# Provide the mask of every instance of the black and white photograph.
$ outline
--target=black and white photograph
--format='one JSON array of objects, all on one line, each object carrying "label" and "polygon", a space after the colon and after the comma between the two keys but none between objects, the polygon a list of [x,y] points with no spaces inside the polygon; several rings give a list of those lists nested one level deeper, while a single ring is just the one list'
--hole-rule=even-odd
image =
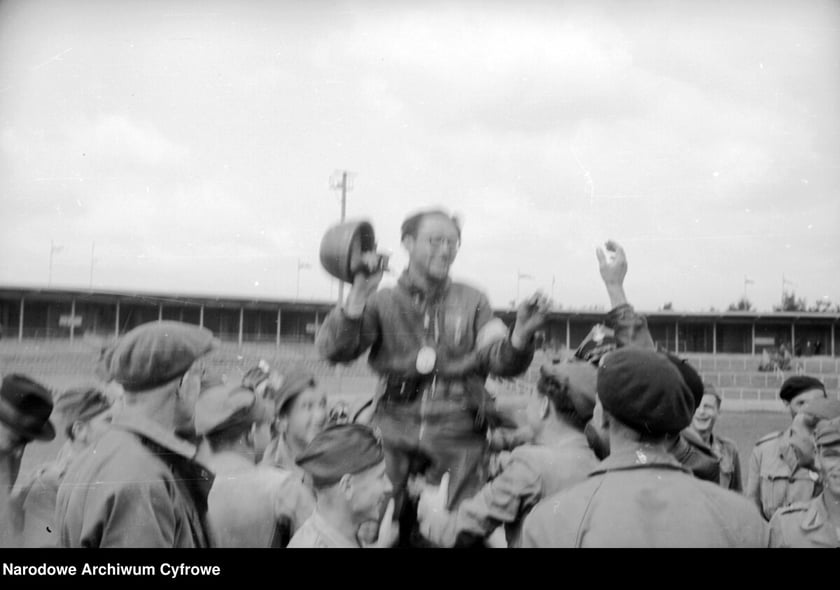
[{"label": "black and white photograph", "polygon": [[[213,559],[215,549],[835,548],[840,545],[840,7],[836,0],[379,1],[375,0],[0,0],[0,577],[12,582],[38,576],[202,578],[230,575],[235,565]],[[27,553],[59,548],[212,549],[120,561],[111,552]]]}]

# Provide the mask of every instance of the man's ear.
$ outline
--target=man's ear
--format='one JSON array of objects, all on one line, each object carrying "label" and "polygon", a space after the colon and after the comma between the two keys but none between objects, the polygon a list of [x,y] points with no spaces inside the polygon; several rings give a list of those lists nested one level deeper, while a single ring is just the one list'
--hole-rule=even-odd
[{"label": "man's ear", "polygon": [[416,242],[415,236],[407,235],[402,239],[402,244],[406,251],[410,254],[413,250],[415,246]]},{"label": "man's ear", "polygon": [[550,401],[548,397],[542,396],[540,404],[540,415],[543,419],[547,418],[550,412]]},{"label": "man's ear", "polygon": [[342,492],[345,497],[349,500],[352,496],[353,492],[352,474],[344,474],[338,483],[339,488]]},{"label": "man's ear", "polygon": [[74,441],[86,442],[87,432],[86,424],[83,422],[78,420],[73,422],[71,429],[72,437]]}]

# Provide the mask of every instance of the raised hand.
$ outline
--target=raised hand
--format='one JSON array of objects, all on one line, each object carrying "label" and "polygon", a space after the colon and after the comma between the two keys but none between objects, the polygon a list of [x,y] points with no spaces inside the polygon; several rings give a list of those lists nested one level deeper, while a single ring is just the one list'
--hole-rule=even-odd
[{"label": "raised hand", "polygon": [[609,240],[605,243],[606,253],[599,246],[596,250],[596,255],[598,259],[600,273],[606,285],[622,285],[627,272],[627,261],[625,253],[622,247],[616,242],[612,240]]},{"label": "raised hand", "polygon": [[533,336],[535,332],[544,326],[551,307],[551,301],[540,292],[538,291],[518,306],[516,321],[513,332],[512,341],[515,347],[522,348]]}]

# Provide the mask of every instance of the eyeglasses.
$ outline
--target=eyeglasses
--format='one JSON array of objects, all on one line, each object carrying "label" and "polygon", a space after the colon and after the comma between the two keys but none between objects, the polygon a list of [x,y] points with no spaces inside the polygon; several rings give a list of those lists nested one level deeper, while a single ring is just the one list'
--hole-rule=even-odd
[{"label": "eyeglasses", "polygon": [[437,249],[445,245],[449,250],[456,251],[459,249],[460,243],[459,239],[446,238],[439,236],[430,236],[425,239],[433,248]]}]

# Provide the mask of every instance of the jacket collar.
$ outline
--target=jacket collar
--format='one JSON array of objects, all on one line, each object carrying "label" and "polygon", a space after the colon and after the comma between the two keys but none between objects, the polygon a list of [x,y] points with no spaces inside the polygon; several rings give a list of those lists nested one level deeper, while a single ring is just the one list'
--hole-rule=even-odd
[{"label": "jacket collar", "polygon": [[164,429],[160,424],[140,415],[122,412],[113,420],[112,427],[135,433],[176,454],[188,460],[195,460],[197,452],[197,447],[189,442]]},{"label": "jacket collar", "polygon": [[398,285],[409,294],[412,300],[418,303],[424,303],[428,300],[433,301],[439,300],[443,298],[451,285],[451,280],[448,276],[445,281],[435,289],[428,291],[421,286],[412,281],[407,268],[402,273],[398,280]]},{"label": "jacket collar", "polygon": [[801,529],[806,532],[811,533],[811,537],[830,546],[838,546],[838,540],[837,535],[833,533],[833,527],[830,522],[825,504],[824,493],[811,501],[804,517],[800,525]]},{"label": "jacket collar", "polygon": [[640,444],[635,450],[629,450],[610,455],[605,459],[591,472],[590,476],[614,471],[636,469],[654,468],[678,470],[690,474],[671,454],[659,448]]}]

